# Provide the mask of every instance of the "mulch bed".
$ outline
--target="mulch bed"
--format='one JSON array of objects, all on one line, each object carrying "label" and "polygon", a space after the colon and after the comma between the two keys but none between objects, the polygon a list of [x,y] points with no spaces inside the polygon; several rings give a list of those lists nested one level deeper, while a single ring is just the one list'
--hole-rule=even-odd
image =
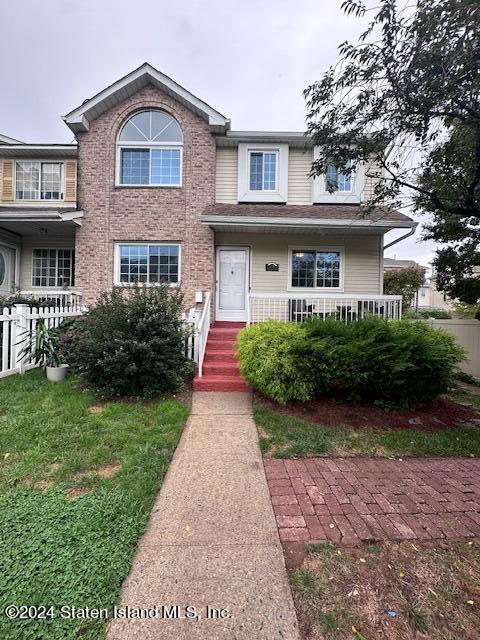
[{"label": "mulch bed", "polygon": [[480,411],[471,406],[462,405],[447,398],[441,398],[430,405],[414,409],[398,409],[388,411],[372,404],[351,404],[339,398],[321,397],[316,400],[308,403],[292,402],[285,406],[280,405],[271,399],[261,398],[265,405],[274,411],[306,420],[326,426],[334,426],[343,425],[355,428],[368,427],[374,430],[384,431],[385,429],[423,431],[436,431],[469,424],[480,424]]}]

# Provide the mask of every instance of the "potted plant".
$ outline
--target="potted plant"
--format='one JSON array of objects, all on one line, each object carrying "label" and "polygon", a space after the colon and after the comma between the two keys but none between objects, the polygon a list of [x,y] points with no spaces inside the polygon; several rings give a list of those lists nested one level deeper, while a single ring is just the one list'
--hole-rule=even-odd
[{"label": "potted plant", "polygon": [[51,381],[60,381],[64,379],[66,375],[68,364],[64,363],[58,333],[48,327],[44,318],[37,319],[35,332],[31,337],[28,333],[28,343],[20,352],[21,358],[31,360],[37,365],[43,366],[46,371],[47,379]]}]

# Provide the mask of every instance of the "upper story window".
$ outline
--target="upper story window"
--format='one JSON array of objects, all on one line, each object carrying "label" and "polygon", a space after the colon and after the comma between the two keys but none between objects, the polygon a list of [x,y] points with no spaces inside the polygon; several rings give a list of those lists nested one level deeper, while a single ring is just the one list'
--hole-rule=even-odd
[{"label": "upper story window", "polygon": [[288,144],[272,144],[262,143],[258,144],[240,143],[238,149],[238,202],[286,202],[288,195]]},{"label": "upper story window", "polygon": [[[346,192],[351,192],[352,188],[352,174],[347,175],[343,173],[336,167],[331,162],[328,166],[326,176],[326,187],[328,191],[339,192],[345,193]],[[348,161],[347,168],[351,168],[351,161]]]},{"label": "upper story window", "polygon": [[63,200],[64,196],[63,191],[63,163],[57,162],[27,161],[16,161],[16,200]]},{"label": "upper story window", "polygon": [[121,129],[118,139],[117,148],[118,162],[117,184],[132,186],[181,186],[182,178],[182,154],[183,136],[178,122],[169,114],[160,110],[151,110],[137,113],[128,120]]},{"label": "upper story window", "polygon": [[249,157],[250,165],[250,191],[276,191],[277,183],[277,175],[278,151],[250,151]]},{"label": "upper story window", "polygon": [[[365,170],[363,164],[359,163],[355,166],[355,170],[348,174],[343,172],[332,163],[328,164],[326,173],[315,177],[313,181],[313,203],[349,204],[360,204],[362,200],[365,183]],[[320,153],[320,147],[314,147],[314,160],[318,160]],[[350,160],[347,164],[348,168],[352,167],[352,163]]]}]

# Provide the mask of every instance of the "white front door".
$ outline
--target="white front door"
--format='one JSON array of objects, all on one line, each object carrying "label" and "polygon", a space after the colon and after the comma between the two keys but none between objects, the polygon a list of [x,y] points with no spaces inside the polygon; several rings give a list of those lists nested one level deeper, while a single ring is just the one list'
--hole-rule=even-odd
[{"label": "white front door", "polygon": [[248,247],[221,247],[217,248],[216,270],[217,288],[216,297],[217,301],[216,318],[221,321],[247,321],[248,309],[249,253]]},{"label": "white front door", "polygon": [[14,288],[15,272],[15,250],[7,246],[0,244],[0,295],[6,295],[12,293]]}]

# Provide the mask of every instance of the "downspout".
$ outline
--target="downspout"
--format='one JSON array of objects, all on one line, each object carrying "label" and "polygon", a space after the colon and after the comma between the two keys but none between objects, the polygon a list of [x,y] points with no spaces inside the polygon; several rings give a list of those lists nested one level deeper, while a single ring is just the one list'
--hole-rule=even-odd
[{"label": "downspout", "polygon": [[386,245],[384,245],[383,250],[387,249],[401,241],[413,235],[415,232],[417,228],[419,223],[417,222],[411,227],[410,231],[396,239]]}]

